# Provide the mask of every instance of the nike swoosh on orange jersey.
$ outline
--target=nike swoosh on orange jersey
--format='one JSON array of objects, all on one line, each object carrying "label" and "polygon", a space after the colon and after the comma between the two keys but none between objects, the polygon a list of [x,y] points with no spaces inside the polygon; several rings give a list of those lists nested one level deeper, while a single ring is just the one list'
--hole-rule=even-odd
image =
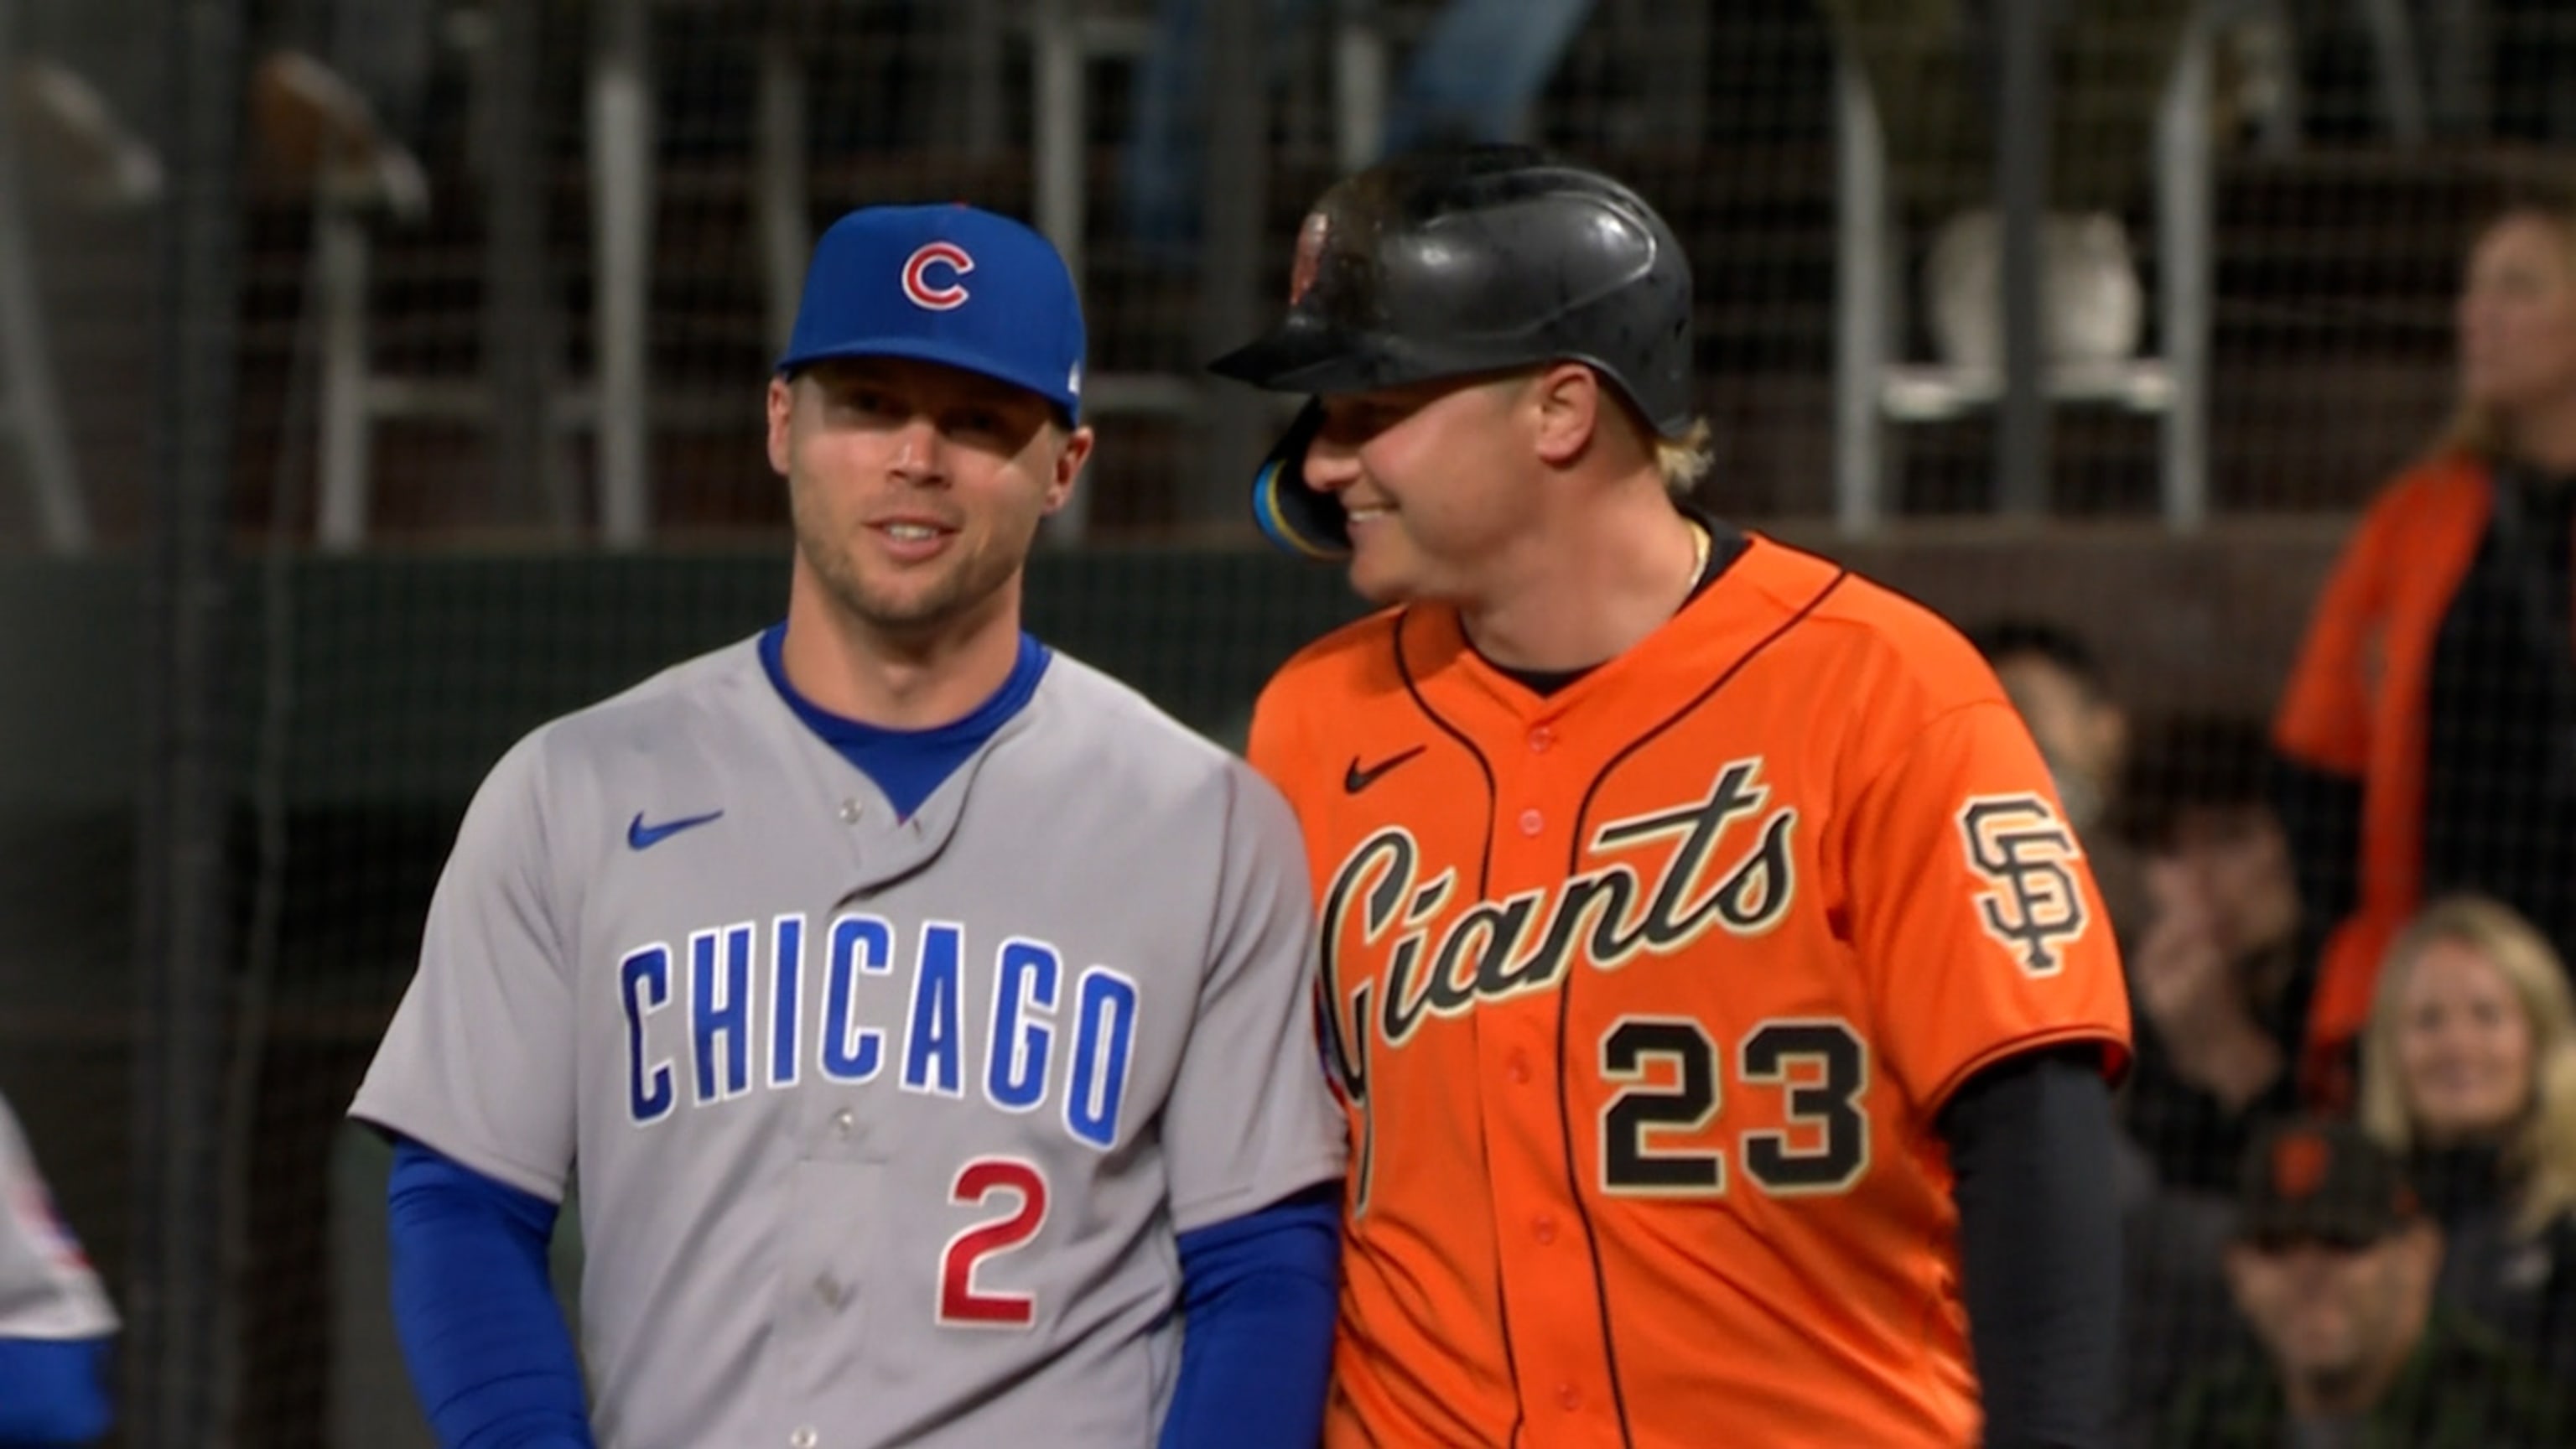
[{"label": "nike swoosh on orange jersey", "polygon": [[1361,792],[1391,771],[1424,751],[1428,746],[1417,745],[1384,760],[1369,768],[1363,769],[1357,756],[1353,757],[1346,771],[1343,783],[1346,793],[1354,795]]}]

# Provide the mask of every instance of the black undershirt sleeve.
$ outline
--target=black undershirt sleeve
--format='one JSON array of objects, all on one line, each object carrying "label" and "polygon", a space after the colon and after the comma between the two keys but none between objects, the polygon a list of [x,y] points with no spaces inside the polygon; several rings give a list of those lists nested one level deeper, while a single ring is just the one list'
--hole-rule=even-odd
[{"label": "black undershirt sleeve", "polygon": [[2008,1059],[1980,1072],[1957,1090],[1937,1122],[1950,1148],[1970,1334],[1986,1420],[1984,1449],[2101,1449],[2109,1444],[2117,1386],[2121,1240],[2113,1185],[2115,1124],[2097,1047],[2044,1050]]}]

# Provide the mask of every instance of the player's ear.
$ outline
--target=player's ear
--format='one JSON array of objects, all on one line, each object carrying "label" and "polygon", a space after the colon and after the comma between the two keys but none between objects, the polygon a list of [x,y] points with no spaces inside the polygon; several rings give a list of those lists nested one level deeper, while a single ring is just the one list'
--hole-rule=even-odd
[{"label": "player's ear", "polygon": [[1598,375],[1588,366],[1568,361],[1549,365],[1536,375],[1526,395],[1536,412],[1536,445],[1540,458],[1553,466],[1563,466],[1578,458],[1591,443],[1600,425],[1603,400]]},{"label": "player's ear", "polygon": [[777,474],[783,477],[790,471],[789,422],[792,405],[792,381],[785,375],[774,375],[769,382],[765,403],[767,450],[770,465]]},{"label": "player's ear", "polygon": [[1051,514],[1061,509],[1070,497],[1080,473],[1091,452],[1095,439],[1094,431],[1086,425],[1064,434],[1055,458],[1044,499],[1044,512]]}]

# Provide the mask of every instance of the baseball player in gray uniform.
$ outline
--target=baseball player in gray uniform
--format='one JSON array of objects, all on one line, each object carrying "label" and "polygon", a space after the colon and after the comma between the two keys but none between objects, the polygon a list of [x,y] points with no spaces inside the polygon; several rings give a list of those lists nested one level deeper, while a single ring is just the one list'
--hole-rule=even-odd
[{"label": "baseball player in gray uniform", "polygon": [[0,1445],[86,1443],[106,1434],[111,1414],[104,1384],[107,1353],[119,1321],[76,1239],[62,1223],[16,1119],[5,1100],[0,1100]]},{"label": "baseball player in gray uniform", "polygon": [[[1021,632],[1021,572],[1041,518],[1065,503],[1093,441],[1079,419],[1084,327],[1069,275],[1049,243],[1017,222],[965,206],[867,208],[844,217],[818,242],[790,346],[767,390],[768,458],[788,484],[796,543],[785,622],[534,731],[499,761],[470,806],[432,903],[419,966],[351,1110],[393,1138],[394,1311],[422,1403],[444,1442],[597,1443],[630,1449],[1314,1443],[1332,1332],[1342,1141],[1312,1035],[1308,877],[1290,812],[1264,781],[1126,688]],[[544,1284],[543,1245],[574,1177],[585,1249],[579,1360]]]}]

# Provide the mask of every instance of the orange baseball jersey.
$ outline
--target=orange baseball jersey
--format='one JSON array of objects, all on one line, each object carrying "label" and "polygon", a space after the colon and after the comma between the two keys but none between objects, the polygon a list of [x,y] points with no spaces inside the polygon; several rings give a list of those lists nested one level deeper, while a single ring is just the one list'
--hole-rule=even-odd
[{"label": "orange baseball jersey", "polygon": [[2110,927],[2035,748],[1982,660],[1931,613],[1814,557],[1758,537],[1711,586],[1639,646],[1545,698],[1480,659],[1448,607],[1416,606],[1373,615],[1308,647],[1269,684],[1256,711],[1249,754],[1291,799],[1304,827],[1320,910],[1320,1007],[1351,1132],[1342,1305],[1328,1445],[1971,1445],[1979,1430],[1939,1109],[1963,1079],[2003,1057],[2058,1043],[2101,1043],[2107,1072],[2125,1063],[2129,1019]]}]

